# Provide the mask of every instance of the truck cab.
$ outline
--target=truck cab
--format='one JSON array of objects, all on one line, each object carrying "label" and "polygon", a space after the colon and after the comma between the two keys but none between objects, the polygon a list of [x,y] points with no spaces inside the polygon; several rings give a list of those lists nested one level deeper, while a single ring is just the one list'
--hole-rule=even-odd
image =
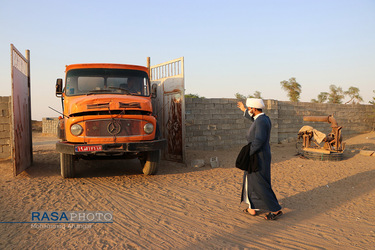
[{"label": "truck cab", "polygon": [[157,173],[157,166],[160,160],[160,152],[166,145],[166,140],[161,138],[156,118],[153,114],[151,98],[156,96],[156,92],[151,92],[148,67],[120,64],[74,64],[66,66],[66,74],[64,88],[62,79],[57,79],[56,86],[56,96],[60,97],[62,101],[63,116],[59,118],[59,136],[60,140],[56,145],[56,149],[60,154],[61,174],[63,178],[70,178],[75,176],[75,162],[81,159],[89,160],[102,159],[121,159],[138,158],[141,162],[143,173],[148,176]]}]

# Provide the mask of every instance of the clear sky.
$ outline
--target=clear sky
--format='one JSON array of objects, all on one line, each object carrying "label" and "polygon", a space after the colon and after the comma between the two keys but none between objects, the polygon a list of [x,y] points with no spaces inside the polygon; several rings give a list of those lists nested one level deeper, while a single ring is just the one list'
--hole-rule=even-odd
[{"label": "clear sky", "polygon": [[47,106],[61,110],[61,102],[55,95],[55,78],[64,78],[65,65],[76,63],[101,62],[146,65],[146,57],[150,56],[152,65],[181,57],[185,57],[185,91],[209,98],[233,98],[236,92],[246,95],[260,91],[264,99],[288,100],[286,92],[281,89],[280,82],[295,77],[302,87],[301,101],[308,102],[322,91],[329,92],[329,85],[333,84],[346,90],[351,86],[358,87],[365,104],[373,98],[375,87],[375,0],[230,0],[163,0],[105,0],[66,0],[62,1],[40,0],[0,0],[0,96],[11,95],[10,43],[23,53],[28,48],[31,54],[32,118],[39,120],[43,117],[59,116]]}]

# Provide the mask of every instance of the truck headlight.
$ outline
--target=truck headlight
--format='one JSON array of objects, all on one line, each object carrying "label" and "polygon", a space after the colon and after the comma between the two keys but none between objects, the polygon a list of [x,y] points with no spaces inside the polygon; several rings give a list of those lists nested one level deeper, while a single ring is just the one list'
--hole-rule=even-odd
[{"label": "truck headlight", "polygon": [[80,136],[78,135],[82,134],[83,130],[82,126],[78,124],[74,124],[70,127],[72,128],[70,129],[72,134],[76,136]]},{"label": "truck headlight", "polygon": [[149,123],[148,123],[144,125],[144,129],[145,133],[150,134],[153,132],[154,128],[153,124]]}]

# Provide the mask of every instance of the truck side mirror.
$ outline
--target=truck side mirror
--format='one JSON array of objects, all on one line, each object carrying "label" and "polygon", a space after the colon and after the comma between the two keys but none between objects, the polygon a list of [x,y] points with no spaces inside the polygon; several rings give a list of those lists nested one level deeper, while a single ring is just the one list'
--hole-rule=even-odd
[{"label": "truck side mirror", "polygon": [[152,84],[152,88],[151,95],[152,98],[156,98],[157,96],[157,84]]},{"label": "truck side mirror", "polygon": [[61,97],[62,93],[62,89],[63,81],[60,77],[58,80],[57,78],[56,85],[56,95],[57,97]]}]

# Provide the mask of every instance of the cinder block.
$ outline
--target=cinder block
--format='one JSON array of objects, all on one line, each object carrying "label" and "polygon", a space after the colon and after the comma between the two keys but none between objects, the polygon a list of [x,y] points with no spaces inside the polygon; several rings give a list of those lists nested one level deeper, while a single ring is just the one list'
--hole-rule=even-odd
[{"label": "cinder block", "polygon": [[198,131],[202,128],[200,127],[202,126],[195,124],[189,127],[189,131],[194,132],[194,131]]},{"label": "cinder block", "polygon": [[207,127],[208,130],[217,130],[217,125],[215,124],[209,124]]},{"label": "cinder block", "polygon": [[221,103],[215,103],[214,106],[215,109],[222,110],[225,108],[225,105]]},{"label": "cinder block", "polygon": [[8,103],[1,103],[0,101],[0,110],[9,110],[9,108],[10,108]]},{"label": "cinder block", "polygon": [[10,143],[10,139],[8,139],[0,138],[0,145],[9,145]]},{"label": "cinder block", "polygon": [[207,144],[207,146],[211,146],[211,147],[219,145],[218,141],[209,141]]},{"label": "cinder block", "polygon": [[206,136],[210,136],[214,134],[212,133],[215,131],[211,130],[204,130],[206,131],[202,131],[202,135]]},{"label": "cinder block", "polygon": [[187,129],[186,128],[185,137],[188,138],[193,137],[193,132],[192,132]]},{"label": "cinder block", "polygon": [[10,159],[11,157],[11,155],[6,153],[0,153],[0,159],[5,159],[3,160],[7,159]]},{"label": "cinder block", "polygon": [[190,137],[189,140],[189,142],[195,143],[198,142],[197,138],[195,137]]},{"label": "cinder block", "polygon": [[0,96],[0,103],[9,103],[10,101],[10,96]]},{"label": "cinder block", "polygon": [[1,131],[0,134],[0,138],[10,139],[10,135],[9,131]]},{"label": "cinder block", "polygon": [[1,113],[1,116],[5,117],[9,117],[9,110],[1,110],[0,115]]},{"label": "cinder block", "polygon": [[221,120],[219,119],[210,119],[209,122],[210,125],[216,125],[221,123]]},{"label": "cinder block", "polygon": [[231,124],[222,124],[221,128],[224,129],[231,129],[232,128]]},{"label": "cinder block", "polygon": [[194,137],[198,136],[202,136],[203,135],[203,131],[199,130],[200,131],[194,131],[193,134]]},{"label": "cinder block", "polygon": [[0,115],[0,124],[9,124],[11,122],[9,117],[1,117]]},{"label": "cinder block", "polygon": [[216,140],[217,137],[216,136],[208,135],[207,137],[206,135],[207,141],[212,141]]},{"label": "cinder block", "polygon": [[194,115],[190,113],[188,114],[187,112],[185,115],[185,120],[193,120],[194,119]]},{"label": "cinder block", "polygon": [[10,133],[10,128],[11,128],[10,124],[0,124],[0,131],[4,131]]},{"label": "cinder block", "polygon": [[215,113],[217,114],[212,114],[212,119],[219,120],[223,119],[223,115],[221,114],[219,114]]},{"label": "cinder block", "polygon": [[4,145],[2,146],[2,150],[5,154],[6,153],[10,154],[11,152],[11,146],[9,145]]},{"label": "cinder block", "polygon": [[198,142],[203,142],[207,141],[207,137],[205,136],[198,136],[196,137]]},{"label": "cinder block", "polygon": [[194,124],[200,125],[204,124],[204,120],[199,119],[195,119],[194,122]]},{"label": "cinder block", "polygon": [[212,109],[211,112],[211,114],[222,114],[222,110],[218,109]]},{"label": "cinder block", "polygon": [[215,109],[215,107],[213,103],[209,103],[202,105],[202,109],[205,110],[211,110]]}]

